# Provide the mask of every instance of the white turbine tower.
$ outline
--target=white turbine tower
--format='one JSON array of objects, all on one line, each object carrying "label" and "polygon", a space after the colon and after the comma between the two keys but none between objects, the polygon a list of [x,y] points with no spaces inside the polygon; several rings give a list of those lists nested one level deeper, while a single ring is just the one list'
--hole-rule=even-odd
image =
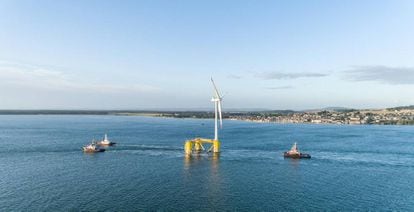
[{"label": "white turbine tower", "polygon": [[[215,133],[214,140],[218,141],[218,122],[220,122],[220,128],[222,128],[222,104],[221,102],[223,98],[223,96],[221,96],[213,80],[213,78],[211,78],[211,81],[213,85],[215,93],[211,101],[214,102],[215,106]],[[218,119],[219,117],[219,121]]]}]

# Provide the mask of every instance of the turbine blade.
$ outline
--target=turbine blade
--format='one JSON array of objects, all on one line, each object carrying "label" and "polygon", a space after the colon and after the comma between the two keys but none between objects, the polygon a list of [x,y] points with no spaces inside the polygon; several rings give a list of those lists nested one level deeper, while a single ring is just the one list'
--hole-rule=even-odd
[{"label": "turbine blade", "polygon": [[214,82],[213,78],[211,78],[211,81],[213,85],[215,92],[217,98],[221,98],[221,95],[220,97],[219,92]]},{"label": "turbine blade", "polygon": [[222,128],[222,105],[221,101],[218,101],[218,108],[220,123],[220,128]]}]

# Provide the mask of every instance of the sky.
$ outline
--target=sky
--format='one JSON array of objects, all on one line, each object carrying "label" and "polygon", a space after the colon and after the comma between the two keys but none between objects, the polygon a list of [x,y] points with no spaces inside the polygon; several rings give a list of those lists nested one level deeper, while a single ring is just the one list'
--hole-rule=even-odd
[{"label": "sky", "polygon": [[223,109],[312,109],[335,106],[355,108],[380,108],[414,104],[414,1],[382,0],[325,0],[262,1],[242,0],[199,1],[187,0],[110,1],[90,0],[0,0],[0,109],[187,109],[214,108],[211,99],[214,92],[209,78],[213,77],[221,93],[225,95],[223,101]]}]

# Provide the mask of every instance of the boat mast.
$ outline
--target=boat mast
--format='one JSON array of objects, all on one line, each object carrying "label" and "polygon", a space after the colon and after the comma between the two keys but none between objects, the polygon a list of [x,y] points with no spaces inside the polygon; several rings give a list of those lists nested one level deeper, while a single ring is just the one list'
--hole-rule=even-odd
[{"label": "boat mast", "polygon": [[291,149],[291,151],[298,152],[297,145],[297,143],[295,142]]}]

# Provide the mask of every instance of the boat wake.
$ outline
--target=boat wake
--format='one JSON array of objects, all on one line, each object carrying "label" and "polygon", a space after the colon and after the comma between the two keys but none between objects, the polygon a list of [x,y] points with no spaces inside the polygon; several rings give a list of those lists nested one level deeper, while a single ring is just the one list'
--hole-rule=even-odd
[{"label": "boat wake", "polygon": [[119,144],[113,149],[120,150],[160,150],[169,151],[184,150],[182,149],[184,148],[175,146],[157,145],[138,144]]},{"label": "boat wake", "polygon": [[126,154],[131,154],[146,155],[151,156],[182,157],[183,155],[183,149],[178,147],[173,146],[157,145],[135,144],[122,144],[108,150],[107,153],[112,153],[119,154],[117,153]]},{"label": "boat wake", "polygon": [[414,157],[409,155],[401,155],[386,153],[372,153],[348,152],[344,153],[340,152],[315,152],[314,155],[316,155],[315,159],[331,162],[337,162],[351,164],[369,165],[392,166],[414,167]]}]

